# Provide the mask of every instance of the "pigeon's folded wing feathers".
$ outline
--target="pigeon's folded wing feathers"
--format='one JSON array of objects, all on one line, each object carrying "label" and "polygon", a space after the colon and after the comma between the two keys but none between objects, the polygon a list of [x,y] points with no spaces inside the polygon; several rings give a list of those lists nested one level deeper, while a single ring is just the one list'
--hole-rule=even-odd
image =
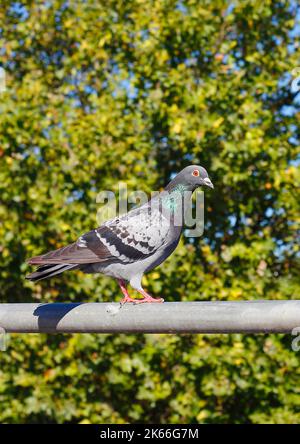
[{"label": "pigeon's folded wing feathers", "polygon": [[[96,244],[90,240],[93,235],[93,232],[89,232],[82,236],[78,241],[67,246],[47,253],[43,255],[37,256],[29,259],[28,263],[33,265],[50,264],[83,264],[99,262],[109,259],[109,252],[99,241],[96,246]],[[89,242],[83,240],[86,237]]]},{"label": "pigeon's folded wing feathers", "polygon": [[107,261],[112,262],[130,263],[147,257],[155,253],[163,244],[169,232],[170,226],[167,220],[163,217],[161,212],[157,210],[152,210],[146,206],[134,210],[123,216],[110,220],[98,228],[87,233],[82,236],[74,243],[67,246],[40,256],[37,256],[29,260],[29,263],[38,265],[45,264],[81,264],[102,263]]}]

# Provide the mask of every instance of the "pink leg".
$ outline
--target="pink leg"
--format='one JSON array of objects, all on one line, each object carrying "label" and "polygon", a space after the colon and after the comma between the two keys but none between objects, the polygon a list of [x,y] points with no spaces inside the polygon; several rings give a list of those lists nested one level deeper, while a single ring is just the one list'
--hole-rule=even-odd
[{"label": "pink leg", "polygon": [[136,303],[163,303],[164,301],[164,299],[162,298],[154,298],[144,290],[142,289],[137,291],[144,296],[144,298],[136,301],[138,302]]},{"label": "pink leg", "polygon": [[150,295],[144,290],[139,290],[137,291],[145,297],[142,299],[137,299],[131,298],[127,290],[126,285],[124,281],[118,278],[118,282],[124,297],[120,302],[121,305],[123,305],[127,302],[130,302],[135,304],[146,303],[160,303],[164,302],[164,299],[160,298],[154,298]]},{"label": "pink leg", "polygon": [[136,300],[130,297],[130,296],[127,290],[126,285],[124,281],[120,279],[118,279],[118,282],[122,292],[124,296],[124,297],[120,302],[121,305],[123,305],[127,302],[137,303],[136,302]]}]

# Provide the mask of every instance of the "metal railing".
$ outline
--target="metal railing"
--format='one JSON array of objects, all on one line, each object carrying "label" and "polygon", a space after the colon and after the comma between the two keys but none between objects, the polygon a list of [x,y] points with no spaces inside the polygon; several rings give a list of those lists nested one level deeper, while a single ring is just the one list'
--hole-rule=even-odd
[{"label": "metal railing", "polygon": [[32,332],[37,333],[150,333],[252,333],[289,333],[295,328],[300,326],[300,300],[281,301],[267,300],[257,300],[253,301],[179,302],[166,302],[162,304],[126,304],[122,307],[117,303],[64,303],[42,304],[22,303],[0,304],[0,327],[2,331],[24,333]]}]

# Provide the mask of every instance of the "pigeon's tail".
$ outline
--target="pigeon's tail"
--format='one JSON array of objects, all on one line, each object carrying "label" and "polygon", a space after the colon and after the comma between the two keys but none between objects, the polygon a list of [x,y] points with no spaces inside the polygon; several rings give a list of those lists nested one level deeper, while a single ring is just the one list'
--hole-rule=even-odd
[{"label": "pigeon's tail", "polygon": [[47,265],[42,265],[34,272],[26,276],[26,280],[27,279],[34,282],[50,277],[63,273],[65,271],[77,268],[77,264],[45,264]]}]

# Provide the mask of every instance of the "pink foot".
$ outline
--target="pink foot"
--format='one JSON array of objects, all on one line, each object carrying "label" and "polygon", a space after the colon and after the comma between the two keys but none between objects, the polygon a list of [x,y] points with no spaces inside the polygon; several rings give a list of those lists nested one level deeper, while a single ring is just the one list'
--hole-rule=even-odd
[{"label": "pink foot", "polygon": [[154,298],[152,297],[148,298],[149,297],[141,299],[136,299],[135,302],[135,304],[148,303],[163,303],[164,301],[164,299],[162,298]]},{"label": "pink foot", "polygon": [[154,298],[145,291],[143,290],[139,290],[139,293],[143,295],[145,297],[142,299],[137,299],[131,298],[127,290],[125,282],[119,278],[118,282],[124,297],[120,302],[121,306],[123,306],[126,302],[135,303],[133,304],[148,303],[163,303],[165,299],[159,298]]},{"label": "pink foot", "polygon": [[121,305],[123,305],[127,302],[136,303],[136,300],[130,297],[130,296],[127,290],[125,282],[122,280],[118,280],[119,285],[124,296],[124,297],[120,302]]},{"label": "pink foot", "polygon": [[143,299],[137,300],[137,303],[163,303],[164,301],[164,299],[162,298],[154,298],[150,295],[144,290],[138,290],[140,294],[141,294],[145,297]]},{"label": "pink foot", "polygon": [[135,303],[133,304],[137,303],[137,300],[133,298],[132,298],[129,296],[125,296],[120,302],[121,305],[124,305],[126,302]]}]

